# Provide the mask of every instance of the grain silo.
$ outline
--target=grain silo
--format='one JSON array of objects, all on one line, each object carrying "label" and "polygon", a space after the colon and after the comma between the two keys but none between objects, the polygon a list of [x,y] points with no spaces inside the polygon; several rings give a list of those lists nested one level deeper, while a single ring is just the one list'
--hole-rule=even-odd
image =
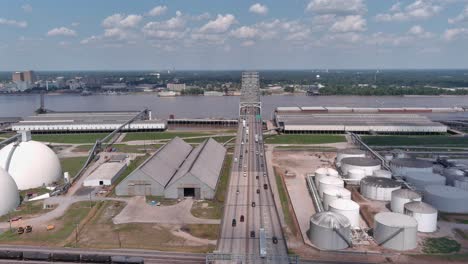
[{"label": "grain silo", "polygon": [[414,218],[404,214],[389,212],[382,212],[375,215],[374,222],[374,228],[373,232],[375,241],[380,245],[386,248],[403,251],[413,249],[417,247],[417,229],[418,223]]},{"label": "grain silo", "polygon": [[343,149],[337,151],[336,163],[338,167],[341,166],[341,160],[345,158],[354,157],[364,157],[366,156],[366,152],[362,150],[358,149]]},{"label": "grain silo", "polygon": [[386,170],[377,170],[373,172],[373,176],[378,177],[388,178],[391,179],[392,177],[392,173],[390,171]]},{"label": "grain silo", "polygon": [[348,175],[348,172],[353,169],[359,169],[364,171],[366,175],[371,176],[369,175],[373,175],[373,171],[382,169],[381,168],[381,162],[377,160],[371,158],[359,157],[348,157],[350,158],[345,158],[341,160],[341,170],[343,174],[344,175]]},{"label": "grain silo", "polygon": [[324,177],[319,180],[319,186],[318,188],[320,197],[323,197],[323,193],[325,189],[330,187],[333,186],[340,187],[344,187],[344,182],[341,178],[335,177]]},{"label": "grain silo", "polygon": [[309,233],[308,233],[310,241],[316,246],[321,249],[328,250],[334,250],[345,249],[351,245],[351,232],[350,223],[348,219],[344,216],[340,214],[332,212],[327,211],[323,211],[315,214],[311,217]]},{"label": "grain silo", "polygon": [[359,227],[359,222],[360,216],[359,212],[360,208],[359,204],[349,199],[337,199],[330,202],[328,210],[331,212],[333,212],[341,214],[346,217],[347,217],[350,222],[351,227]]},{"label": "grain silo", "polygon": [[409,174],[405,176],[405,180],[417,190],[420,191],[424,191],[425,186],[434,185],[445,185],[446,181],[446,178],[438,174],[430,173],[425,174],[427,173],[422,174],[420,173],[416,173],[414,174]]},{"label": "grain silo", "polygon": [[400,213],[404,213],[404,205],[409,202],[418,201],[422,201],[422,197],[419,193],[412,190],[406,189],[400,189],[398,190],[392,191],[391,196],[391,209],[393,212]]},{"label": "grain silo", "polygon": [[457,177],[466,175],[465,174],[464,171],[461,170],[457,168],[447,168],[442,171],[442,176],[443,174],[446,178],[446,182],[448,186],[449,185],[454,186],[454,181]]},{"label": "grain silo", "polygon": [[454,187],[456,187],[466,191],[468,191],[468,177],[462,176],[458,176],[454,181]]},{"label": "grain silo", "polygon": [[328,206],[333,200],[340,199],[351,199],[351,192],[345,188],[341,187],[337,187],[333,186],[334,187],[329,187],[324,190],[323,193],[323,205],[325,210],[328,210]]},{"label": "grain silo", "polygon": [[415,201],[413,202],[409,202],[404,205],[404,214],[411,216],[418,222],[418,226],[417,230],[420,232],[435,232],[437,229],[437,219],[438,211],[432,206],[426,203],[419,201]]},{"label": "grain silo", "polygon": [[438,210],[442,212],[453,213],[468,213],[468,192],[456,187],[449,186],[435,185],[426,186],[424,192],[423,201],[433,206]]},{"label": "grain silo", "polygon": [[396,190],[401,189],[401,184],[394,180],[386,178],[368,176],[362,179],[360,183],[360,191],[363,196],[369,199],[383,201],[391,201],[391,195],[392,191]]},{"label": "grain silo", "polygon": [[431,162],[419,159],[411,158],[403,158],[401,159],[395,159],[390,162],[390,166],[392,171],[394,175],[399,176],[405,176],[410,174],[419,173],[428,173],[428,174],[433,172],[433,165]]}]

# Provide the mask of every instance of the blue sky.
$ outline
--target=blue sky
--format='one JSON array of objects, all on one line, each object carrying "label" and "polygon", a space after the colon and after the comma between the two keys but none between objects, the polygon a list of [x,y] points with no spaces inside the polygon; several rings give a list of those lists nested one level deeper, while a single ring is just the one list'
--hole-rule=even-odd
[{"label": "blue sky", "polygon": [[0,0],[0,70],[156,70],[172,68],[181,69],[313,69],[322,68],[468,68],[468,0],[413,0],[409,1],[371,0],[268,0],[261,1],[233,0],[176,0],[166,1],[144,0]]}]

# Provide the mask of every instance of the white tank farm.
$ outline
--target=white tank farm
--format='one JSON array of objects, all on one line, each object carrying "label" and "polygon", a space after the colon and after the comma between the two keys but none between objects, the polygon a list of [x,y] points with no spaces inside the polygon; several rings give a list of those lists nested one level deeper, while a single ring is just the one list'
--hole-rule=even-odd
[{"label": "white tank farm", "polygon": [[404,205],[404,214],[408,215],[416,219],[418,226],[417,230],[420,232],[435,232],[437,229],[437,221],[438,211],[432,206],[426,203],[419,201],[415,201],[413,202],[409,202]]},{"label": "white tank farm", "polygon": [[408,175],[412,173],[432,173],[433,171],[433,165],[431,162],[419,159],[411,158],[398,158],[400,159],[395,159],[390,162],[390,166],[392,171],[394,175],[399,176],[404,176]]},{"label": "white tank farm", "polygon": [[319,248],[325,250],[336,250],[348,248],[350,244],[351,238],[351,232],[350,223],[348,219],[343,215],[327,211],[317,213],[311,217],[310,223],[310,227],[308,235],[311,242],[312,243]]},{"label": "white tank farm", "polygon": [[[23,190],[40,187],[44,185],[49,185],[61,179],[62,177],[62,172],[60,162],[56,154],[48,147],[43,143],[31,140],[19,143],[11,143],[0,150],[0,167],[7,168],[8,173],[12,176],[18,186],[19,190]],[[7,164],[8,158],[12,149],[13,151],[9,164]]]},{"label": "white tank farm", "polygon": [[454,187],[456,187],[466,191],[468,191],[468,177],[462,176],[458,176],[454,181]]},{"label": "white tank farm", "polygon": [[331,168],[327,168],[321,167],[323,168],[320,168],[315,171],[315,175],[314,180],[315,178],[315,184],[318,189],[319,184],[319,180],[324,177],[332,176],[333,177],[339,177],[339,175],[337,171],[335,169]]},{"label": "white tank farm", "polygon": [[395,190],[401,189],[401,184],[394,180],[386,178],[367,176],[361,180],[360,185],[360,191],[363,196],[369,199],[381,201],[391,201],[391,193]]},{"label": "white tank farm", "polygon": [[449,213],[468,213],[468,192],[456,187],[449,186],[435,185],[427,186],[426,185],[423,197],[423,201],[435,207],[439,211]]},{"label": "white tank farm", "polygon": [[390,171],[386,170],[377,170],[373,172],[373,176],[378,177],[388,178],[391,179],[392,177],[392,173]]},{"label": "white tank farm", "polygon": [[445,185],[446,181],[446,178],[438,174],[431,173],[427,173],[421,174],[422,173],[418,173],[416,174],[410,174],[405,176],[405,180],[417,190],[420,191],[424,191],[425,186],[434,185]]},{"label": "white tank farm", "polygon": [[329,205],[333,200],[340,199],[351,199],[351,192],[347,189],[343,187],[338,187],[332,186],[334,187],[329,187],[324,190],[323,193],[323,198],[322,198],[324,209],[328,211]]},{"label": "white tank farm", "polygon": [[368,176],[373,175],[373,171],[382,169],[381,168],[381,162],[377,160],[371,158],[359,157],[348,157],[350,158],[345,158],[341,160],[341,170],[343,174],[344,175],[348,175],[348,172],[353,169],[359,169],[364,171],[366,176]]},{"label": "white tank farm", "polygon": [[4,215],[12,211],[17,208],[20,202],[20,198],[18,189],[16,184],[12,177],[2,168],[0,168],[0,216]]},{"label": "white tank farm", "polygon": [[350,179],[353,184],[359,184],[360,180],[366,176],[365,171],[361,169],[350,169],[348,172],[348,179]]},{"label": "white tank farm", "polygon": [[341,160],[345,158],[354,157],[364,157],[366,156],[366,152],[362,150],[358,149],[343,149],[337,151],[336,163],[338,167],[341,166]]},{"label": "white tank farm", "polygon": [[378,244],[386,248],[396,250],[404,251],[413,249],[417,247],[417,230],[418,222],[413,217],[399,213],[387,212],[382,212],[375,215],[374,222],[374,238]]},{"label": "white tank farm", "polygon": [[323,197],[323,194],[324,190],[330,187],[344,187],[344,182],[341,178],[335,177],[324,177],[319,180],[319,193],[320,197]]},{"label": "white tank farm", "polygon": [[337,199],[332,201],[329,205],[329,211],[341,214],[347,218],[350,222],[351,227],[353,227],[358,228],[359,226],[360,212],[360,208],[359,204],[349,199]]},{"label": "white tank farm", "polygon": [[391,197],[391,209],[393,212],[400,213],[404,213],[404,205],[409,202],[418,201],[422,201],[422,196],[418,192],[408,189],[401,189],[393,191],[392,190]]},{"label": "white tank farm", "polygon": [[443,174],[446,178],[447,185],[455,186],[454,185],[454,181],[457,177],[466,175],[465,174],[464,171],[461,170],[456,168],[445,168],[442,172],[442,176]]}]

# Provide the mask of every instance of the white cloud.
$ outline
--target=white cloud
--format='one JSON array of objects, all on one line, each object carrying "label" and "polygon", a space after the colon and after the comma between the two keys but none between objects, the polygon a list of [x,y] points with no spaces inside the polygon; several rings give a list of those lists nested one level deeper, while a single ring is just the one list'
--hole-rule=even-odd
[{"label": "white cloud", "polygon": [[257,28],[247,26],[243,26],[239,28],[238,28],[235,30],[231,31],[231,35],[237,38],[253,38],[257,36],[259,32]]},{"label": "white cloud", "polygon": [[142,20],[142,16],[132,14],[127,16],[120,14],[114,14],[104,19],[102,23],[102,26],[106,28],[133,28],[137,26],[140,22]]},{"label": "white cloud", "polygon": [[185,26],[187,21],[180,11],[176,11],[176,16],[164,21],[157,21],[149,22],[143,27],[142,31],[146,36],[150,38],[165,39],[179,39],[185,36],[189,29],[186,29]]},{"label": "white cloud", "polygon": [[222,15],[218,14],[217,18],[214,20],[212,20],[207,23],[200,28],[200,32],[205,32],[222,33],[227,31],[236,21],[235,16],[231,14]]},{"label": "white cloud", "polygon": [[400,5],[396,6],[392,6],[389,13],[382,13],[375,16],[376,21],[386,22],[397,21],[420,20],[424,19],[428,19],[437,15],[442,11],[443,7],[436,2],[438,1],[428,0],[417,0],[412,3],[408,5],[402,11]]},{"label": "white cloud", "polygon": [[151,10],[149,11],[148,15],[153,16],[159,16],[165,13],[167,10],[168,9],[167,6],[157,6],[155,7]]},{"label": "white cloud", "polygon": [[344,15],[363,14],[367,12],[367,8],[363,0],[313,0],[309,2],[306,8],[307,11],[311,11],[318,14],[329,14]]},{"label": "white cloud", "polygon": [[84,39],[79,42],[82,44],[88,44],[96,42],[102,39],[100,36],[91,35],[93,36]]},{"label": "white cloud", "polygon": [[242,42],[241,45],[243,47],[249,47],[255,45],[255,41],[249,40]]},{"label": "white cloud", "polygon": [[444,32],[443,37],[446,41],[452,41],[462,36],[468,35],[468,29],[466,28],[455,28],[451,29],[448,29]]},{"label": "white cloud", "polygon": [[47,32],[47,36],[62,36],[73,37],[77,36],[77,34],[75,30],[70,29],[66,27],[57,27],[59,28],[54,28],[50,30]]},{"label": "white cloud", "polygon": [[337,21],[331,26],[330,31],[335,32],[345,33],[348,32],[358,32],[365,31],[367,25],[366,21],[362,16],[358,15],[351,15],[342,18]]},{"label": "white cloud", "polygon": [[395,4],[391,6],[390,11],[391,12],[397,12],[401,11],[401,2],[399,2],[395,3]]},{"label": "white cloud", "polygon": [[454,18],[447,19],[449,20],[447,21],[451,24],[459,23],[464,22],[468,22],[468,4],[464,9],[459,15]]},{"label": "white cloud", "polygon": [[200,21],[205,20],[210,18],[212,16],[207,12],[203,13],[199,15],[193,16],[190,18],[195,21]]},{"label": "white cloud", "polygon": [[20,7],[24,10],[23,11],[28,13],[32,12],[33,9],[31,5],[29,4],[24,4]]},{"label": "white cloud", "polygon": [[263,5],[259,3],[257,3],[250,6],[249,11],[250,12],[262,15],[266,15],[267,14],[269,9],[268,8],[266,5]]},{"label": "white cloud", "polygon": [[4,18],[0,18],[0,25],[6,25],[13,26],[21,28],[24,28],[28,26],[27,22],[24,21],[10,20]]},{"label": "white cloud", "polygon": [[433,34],[430,32],[425,31],[423,27],[419,25],[414,25],[416,26],[411,27],[408,32],[409,35],[414,35],[412,36],[423,38],[429,38],[433,37]]}]

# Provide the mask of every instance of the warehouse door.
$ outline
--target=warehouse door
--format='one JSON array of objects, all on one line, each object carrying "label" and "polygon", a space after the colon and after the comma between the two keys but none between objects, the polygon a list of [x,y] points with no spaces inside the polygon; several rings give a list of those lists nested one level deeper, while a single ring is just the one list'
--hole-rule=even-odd
[{"label": "warehouse door", "polygon": [[194,197],[195,195],[195,188],[184,188],[184,197]]}]

